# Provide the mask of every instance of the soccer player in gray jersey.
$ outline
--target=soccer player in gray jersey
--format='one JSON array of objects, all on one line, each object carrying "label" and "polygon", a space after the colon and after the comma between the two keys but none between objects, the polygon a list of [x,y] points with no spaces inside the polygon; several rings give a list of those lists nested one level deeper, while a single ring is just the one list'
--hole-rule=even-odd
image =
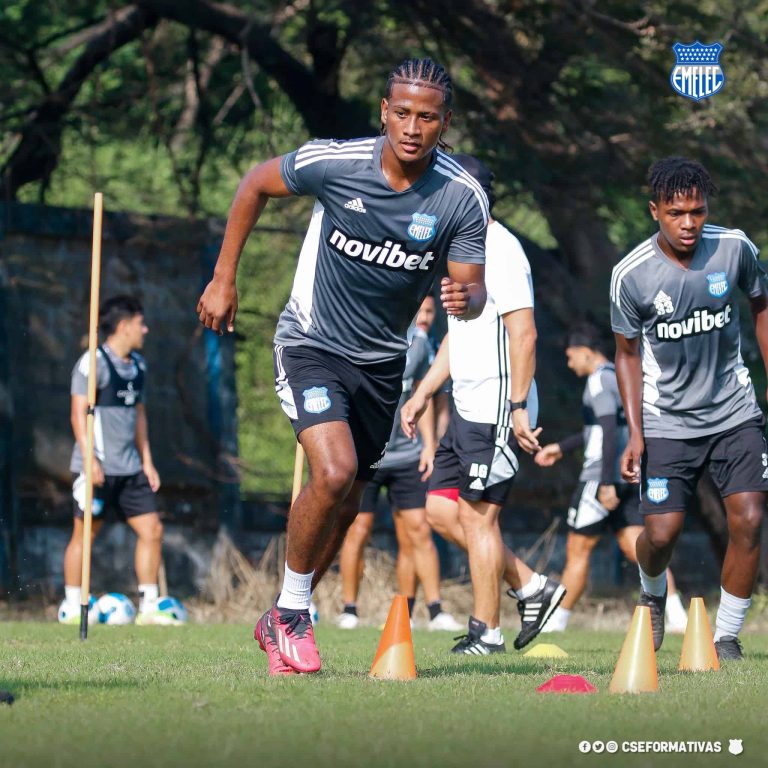
[{"label": "soccer player in gray jersey", "polygon": [[232,330],[237,307],[236,272],[242,247],[269,199],[307,194],[317,201],[302,249],[290,299],[279,321],[275,339],[276,390],[309,461],[309,479],[289,514],[285,573],[279,599],[257,624],[255,636],[268,656],[270,673],[316,672],[321,667],[308,612],[311,591],[336,555],[349,525],[357,514],[362,493],[384,451],[401,391],[409,326],[440,265],[447,262],[448,275],[441,283],[441,303],[449,315],[468,318],[478,317],[485,304],[484,239],[488,216],[488,198],[475,180],[437,146],[451,119],[452,82],[444,68],[428,59],[404,61],[390,74],[381,106],[382,136],[348,141],[314,140],[291,153],[256,166],[243,178],[232,205],[214,275],[197,305],[201,323],[215,331]]},{"label": "soccer player in gray jersey", "polygon": [[[163,527],[158,514],[155,493],[160,488],[160,479],[151,455],[145,406],[146,364],[140,353],[148,330],[140,302],[132,296],[115,296],[103,303],[99,312],[99,329],[106,339],[97,352],[97,396],[95,414],[95,439],[93,523],[93,537],[100,531],[106,513],[111,507],[137,534],[135,566],[141,596],[137,624],[179,624],[157,610],[159,596],[158,577],[161,555]],[[59,617],[70,617],[73,623],[79,621],[85,479],[82,455],[85,450],[89,357],[87,351],[78,361],[72,372],[71,391],[71,421],[75,439],[70,468],[73,473],[74,522],[73,533],[64,555],[65,600]]]},{"label": "soccer player in gray jersey", "polygon": [[[544,627],[543,632],[565,631],[573,609],[587,585],[591,555],[606,530],[612,531],[622,552],[630,562],[636,563],[636,541],[643,528],[643,518],[639,511],[639,496],[636,486],[622,482],[619,459],[627,443],[628,431],[613,364],[607,357],[605,340],[593,325],[585,324],[574,327],[568,334],[565,351],[568,367],[578,376],[587,379],[582,399],[584,425],[582,430],[557,442],[546,445],[535,456],[536,464],[543,467],[553,466],[566,453],[583,448],[584,459],[578,485],[574,492],[567,518],[566,564],[561,578],[567,594]],[[687,618],[671,574],[668,569],[668,598],[666,608],[667,631],[678,632],[685,631]]]},{"label": "soccer player in gray jersey", "polygon": [[716,190],[707,170],[698,162],[674,156],[655,163],[649,171],[650,212],[660,230],[625,257],[613,270],[610,295],[612,324],[617,344],[616,371],[631,435],[622,459],[622,475],[628,481],[641,484],[641,509],[646,523],[636,545],[642,587],[640,604],[650,606],[656,648],[663,641],[667,565],[683,526],[684,514],[702,470],[707,467],[726,507],[729,541],[721,576],[721,598],[716,620],[715,645],[720,659],[742,659],[742,651],[738,636],[747,613],[758,568],[761,523],[768,490],[768,451],[763,435],[764,421],[748,371],[741,358],[737,286],[749,301],[762,360],[768,369],[768,312],[766,275],[757,260],[758,250],[742,231],[707,224],[709,198]]}]

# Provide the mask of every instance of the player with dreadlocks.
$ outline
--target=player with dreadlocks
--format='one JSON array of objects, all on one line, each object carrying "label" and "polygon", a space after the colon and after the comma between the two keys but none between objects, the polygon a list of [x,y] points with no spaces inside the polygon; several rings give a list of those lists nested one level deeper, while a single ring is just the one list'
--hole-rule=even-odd
[{"label": "player with dreadlocks", "polygon": [[289,513],[285,573],[279,597],[256,625],[255,636],[268,656],[270,674],[317,671],[321,667],[308,611],[312,590],[331,563],[359,509],[361,495],[384,453],[400,396],[407,349],[406,331],[439,270],[447,263],[448,276],[441,283],[441,303],[448,314],[467,319],[477,318],[485,306],[484,245],[489,203],[480,185],[438,146],[451,120],[452,84],[446,69],[428,59],[409,59],[391,71],[381,105],[382,136],[344,141],[313,140],[287,155],[258,164],[242,179],[231,209],[213,278],[196,308],[203,325],[216,331],[232,330],[237,307],[236,272],[243,245],[269,199],[297,195],[309,195],[317,200],[301,251],[290,299],[279,319],[274,341],[276,392],[309,461],[309,478]]},{"label": "player with dreadlocks", "polygon": [[672,156],[652,165],[649,174],[651,216],[658,223],[659,231],[628,254],[613,270],[610,295],[612,323],[617,345],[616,371],[629,429],[629,442],[620,462],[624,480],[639,484],[644,527],[636,543],[641,585],[640,604],[650,607],[655,647],[662,645],[667,592],[666,569],[683,526],[684,516],[702,471],[707,468],[723,499],[727,515],[729,542],[721,574],[721,598],[716,620],[715,647],[721,660],[739,660],[743,658],[739,636],[748,610],[759,563],[760,533],[768,489],[768,449],[763,435],[764,421],[749,374],[741,358],[739,314],[736,286],[748,297],[763,363],[768,370],[768,280],[757,259],[758,249],[741,230],[707,224],[709,199],[717,190],[705,168],[699,162]]}]

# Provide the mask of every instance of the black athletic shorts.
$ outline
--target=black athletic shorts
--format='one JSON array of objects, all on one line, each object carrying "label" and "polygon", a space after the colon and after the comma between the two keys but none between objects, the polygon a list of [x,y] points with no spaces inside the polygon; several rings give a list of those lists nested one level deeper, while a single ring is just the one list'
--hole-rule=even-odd
[{"label": "black athletic shorts", "polygon": [[356,365],[344,358],[310,346],[296,346],[290,347],[274,345],[274,363],[277,393],[284,411],[289,418],[297,436],[306,428],[328,422],[343,421],[349,424],[356,450],[358,466],[357,479],[368,480],[374,475],[377,465],[384,453],[393,425],[395,412],[401,395],[405,357],[370,365]]},{"label": "black athletic shorts", "polygon": [[616,492],[620,500],[618,507],[610,512],[598,500],[599,481],[588,481],[579,483],[572,497],[567,519],[568,528],[576,533],[588,536],[600,535],[607,530],[615,532],[630,526],[643,526],[644,522],[639,510],[640,496],[638,485],[616,484]]},{"label": "black athletic shorts", "polygon": [[757,418],[723,432],[707,436],[685,439],[645,438],[645,451],[641,464],[641,481],[642,485],[641,512],[647,514],[686,510],[695,490],[702,471],[707,468],[722,498],[741,492],[768,492],[768,449],[763,433],[765,420]]},{"label": "black athletic shorts", "polygon": [[[156,497],[150,486],[146,474],[142,471],[133,475],[123,476],[106,476],[103,486],[94,486],[93,518],[102,520],[112,508],[119,520],[125,521],[126,519],[158,511]],[[82,519],[84,515],[86,483],[85,473],[74,475],[73,488],[73,509],[75,517]]]},{"label": "black athletic shorts", "polygon": [[502,506],[505,502],[519,467],[517,455],[518,446],[511,427],[500,427],[494,424],[480,423],[467,421],[453,408],[449,426],[436,451],[433,472],[429,481],[429,491],[450,488],[458,488],[460,497],[470,501],[485,501]]},{"label": "black athletic shorts", "polygon": [[415,462],[395,467],[378,469],[367,486],[362,497],[360,508],[360,512],[367,513],[376,513],[377,503],[382,488],[386,487],[389,504],[393,511],[425,508],[428,483],[421,480],[422,473],[419,469],[419,460]]}]

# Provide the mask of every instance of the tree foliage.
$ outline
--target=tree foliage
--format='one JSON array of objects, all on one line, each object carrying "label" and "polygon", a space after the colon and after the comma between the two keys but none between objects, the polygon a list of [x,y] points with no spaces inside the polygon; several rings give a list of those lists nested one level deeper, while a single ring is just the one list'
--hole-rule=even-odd
[{"label": "tree foliage", "polygon": [[[643,191],[645,170],[652,160],[667,154],[691,154],[709,165],[723,192],[714,204],[714,221],[744,229],[760,243],[768,234],[759,193],[768,169],[767,2],[691,0],[447,0],[443,3],[340,0],[133,0],[7,0],[0,9],[0,176],[3,197],[83,207],[94,189],[103,189],[112,208],[187,216],[224,215],[239,177],[254,162],[287,151],[312,135],[346,137],[378,131],[377,111],[387,71],[405,56],[429,54],[447,66],[456,80],[456,113],[449,139],[455,147],[481,155],[497,173],[500,216],[544,247],[557,246],[562,279],[540,276],[550,312],[564,323],[575,314],[606,318],[605,280],[616,257],[651,231]],[[260,237],[243,271],[245,341],[239,355],[244,408],[258,411],[260,401],[245,384],[259,381],[262,390],[271,367],[264,351],[289,284],[307,205],[298,202],[268,211],[266,223],[289,231]],[[717,97],[697,103],[681,98],[669,87],[673,42],[722,42],[727,85]]]}]

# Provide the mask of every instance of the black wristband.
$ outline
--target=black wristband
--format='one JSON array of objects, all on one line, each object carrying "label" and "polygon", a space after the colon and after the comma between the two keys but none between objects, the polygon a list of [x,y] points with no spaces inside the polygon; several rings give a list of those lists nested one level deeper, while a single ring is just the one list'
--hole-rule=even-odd
[{"label": "black wristband", "polygon": [[520,409],[527,409],[527,400],[523,400],[518,402],[508,401],[509,407],[510,412]]}]

